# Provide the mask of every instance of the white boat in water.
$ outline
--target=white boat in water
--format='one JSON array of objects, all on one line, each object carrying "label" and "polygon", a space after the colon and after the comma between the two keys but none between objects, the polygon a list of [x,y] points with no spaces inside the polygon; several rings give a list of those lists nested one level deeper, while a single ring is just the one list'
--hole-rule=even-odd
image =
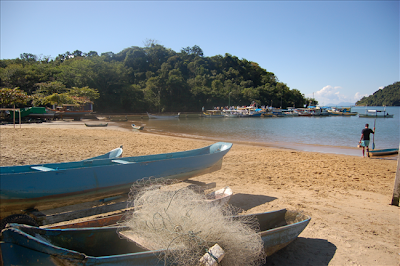
[{"label": "white boat in water", "polygon": [[225,117],[223,113],[222,115],[222,111],[218,110],[208,110],[205,112],[203,112],[202,117],[213,118],[221,118]]},{"label": "white boat in water", "polygon": [[231,118],[235,118],[239,117],[239,112],[238,114],[237,110],[223,110],[222,113],[224,116],[225,117]]},{"label": "white boat in water", "polygon": [[387,113],[385,108],[385,110],[382,111],[378,110],[368,110],[363,114],[359,114],[359,117],[364,117],[381,118],[393,118],[394,115],[392,114]]}]

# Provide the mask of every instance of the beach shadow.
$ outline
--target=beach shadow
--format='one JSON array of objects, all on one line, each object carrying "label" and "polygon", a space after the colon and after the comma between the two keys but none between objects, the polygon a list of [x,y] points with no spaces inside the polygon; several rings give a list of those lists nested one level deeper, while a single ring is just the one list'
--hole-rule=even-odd
[{"label": "beach shadow", "polygon": [[398,157],[396,156],[392,156],[394,157],[383,157],[377,158],[379,157],[373,158],[375,157],[371,157],[368,159],[375,160],[398,160]]},{"label": "beach shadow", "polygon": [[307,265],[317,265],[321,266],[328,265],[332,259],[337,249],[335,245],[323,239],[319,239],[307,238],[298,237],[296,240],[283,249],[272,255],[266,259],[266,263],[262,266],[294,265],[298,266]]},{"label": "beach shadow", "polygon": [[229,203],[234,206],[239,207],[245,211],[246,211],[255,207],[274,200],[278,198],[262,195],[258,195],[246,194],[238,193],[236,194],[234,193],[231,198]]}]

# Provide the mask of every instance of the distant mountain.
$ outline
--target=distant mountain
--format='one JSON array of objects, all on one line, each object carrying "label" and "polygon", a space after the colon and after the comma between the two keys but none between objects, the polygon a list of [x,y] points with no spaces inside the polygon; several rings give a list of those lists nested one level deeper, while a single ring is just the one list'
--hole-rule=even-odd
[{"label": "distant mountain", "polygon": [[355,106],[355,105],[354,101],[353,103],[347,102],[341,102],[336,104],[330,103],[325,105],[325,106],[336,107],[336,106],[341,107],[348,107]]}]

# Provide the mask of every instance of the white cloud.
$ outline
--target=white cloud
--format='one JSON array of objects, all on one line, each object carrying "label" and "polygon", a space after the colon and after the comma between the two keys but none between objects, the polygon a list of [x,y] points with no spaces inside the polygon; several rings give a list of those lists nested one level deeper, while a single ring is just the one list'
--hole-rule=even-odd
[{"label": "white cloud", "polygon": [[[351,95],[346,95],[347,91],[340,86],[335,86],[327,85],[320,90],[314,93],[314,98],[318,101],[320,105],[331,104],[337,104],[343,102],[355,103],[355,102],[359,100],[364,96],[368,96],[369,95],[360,94],[358,91],[355,95],[349,96]],[[306,95],[306,97],[313,97],[313,95]]]},{"label": "white cloud", "polygon": [[353,97],[355,101],[357,101],[364,97],[365,96],[370,96],[367,94],[362,94],[358,92],[353,96],[355,97]]}]

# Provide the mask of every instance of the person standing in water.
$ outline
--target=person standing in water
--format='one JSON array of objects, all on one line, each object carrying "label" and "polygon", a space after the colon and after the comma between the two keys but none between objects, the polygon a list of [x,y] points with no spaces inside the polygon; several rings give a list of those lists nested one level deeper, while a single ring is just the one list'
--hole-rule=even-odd
[{"label": "person standing in water", "polygon": [[372,131],[369,127],[369,124],[365,124],[365,128],[363,129],[361,133],[361,137],[359,143],[360,144],[362,148],[363,158],[365,157],[365,148],[367,152],[367,156],[370,157],[369,152],[369,148],[370,136],[371,132],[373,135],[375,132],[375,126]]}]

